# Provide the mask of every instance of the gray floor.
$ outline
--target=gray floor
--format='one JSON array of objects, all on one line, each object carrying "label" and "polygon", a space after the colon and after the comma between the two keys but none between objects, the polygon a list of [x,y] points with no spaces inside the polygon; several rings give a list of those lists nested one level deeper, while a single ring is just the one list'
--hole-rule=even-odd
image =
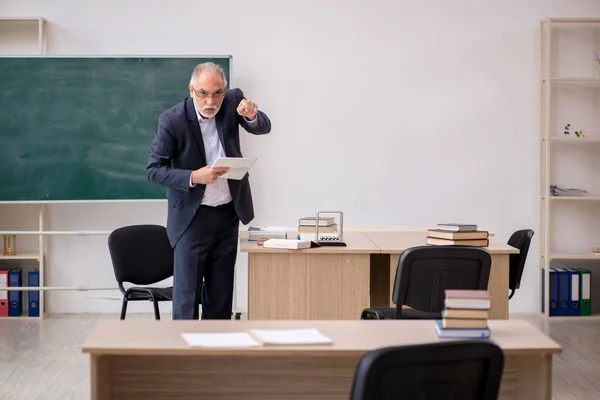
[{"label": "gray floor", "polygon": [[[40,321],[1,319],[0,324],[0,400],[42,400],[90,400],[89,385],[89,363],[87,355],[81,354],[80,347],[98,318],[118,318],[117,315],[51,315]],[[535,316],[513,316],[527,319],[563,346],[563,353],[555,358],[553,374],[554,399],[566,400],[579,399],[584,400],[600,399],[600,318],[553,321],[547,323]],[[152,318],[152,315],[128,314],[128,318]],[[164,318],[171,318],[165,313]]]}]

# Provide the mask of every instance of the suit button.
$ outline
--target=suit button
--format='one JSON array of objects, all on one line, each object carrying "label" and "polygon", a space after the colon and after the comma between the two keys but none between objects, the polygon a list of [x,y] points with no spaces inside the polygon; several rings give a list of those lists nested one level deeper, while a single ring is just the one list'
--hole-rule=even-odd
[{"label": "suit button", "polygon": [[195,214],[197,210],[195,207],[193,210],[194,215]]}]

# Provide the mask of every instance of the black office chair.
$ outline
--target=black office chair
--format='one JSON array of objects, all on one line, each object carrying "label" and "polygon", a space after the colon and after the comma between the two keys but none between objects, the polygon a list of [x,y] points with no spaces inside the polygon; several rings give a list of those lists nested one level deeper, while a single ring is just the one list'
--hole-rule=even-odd
[{"label": "black office chair", "polygon": [[[445,290],[451,289],[474,290],[487,290],[491,266],[491,256],[485,248],[457,245],[445,245],[443,246],[419,246],[407,249],[402,254],[399,259],[395,277],[392,300],[397,307],[375,307],[364,309],[361,314],[361,319],[440,319],[444,308]],[[404,310],[403,305],[410,307]]]},{"label": "black office chair", "polygon": [[172,301],[172,287],[131,287],[125,290],[124,285],[125,281],[136,285],[151,285],[173,276],[174,260],[174,253],[168,239],[165,226],[156,225],[135,225],[118,228],[111,233],[108,238],[108,245],[115,276],[120,290],[123,295],[123,299],[120,320],[125,319],[128,301],[153,301],[155,319],[160,321],[160,315],[158,301]]},{"label": "black office chair", "polygon": [[435,400],[494,400],[498,399],[504,364],[504,356],[502,351],[494,342],[479,340],[462,340],[419,345],[382,348],[368,352],[361,358],[357,366],[351,391],[351,400],[385,400],[408,399]]},{"label": "black office chair", "polygon": [[511,292],[508,299],[511,299],[515,293],[516,289],[520,288],[520,284],[522,277],[526,260],[532,237],[534,236],[534,231],[530,229],[525,229],[523,230],[518,230],[512,234],[508,241],[508,245],[519,249],[519,254],[511,254],[509,257],[509,288]]}]

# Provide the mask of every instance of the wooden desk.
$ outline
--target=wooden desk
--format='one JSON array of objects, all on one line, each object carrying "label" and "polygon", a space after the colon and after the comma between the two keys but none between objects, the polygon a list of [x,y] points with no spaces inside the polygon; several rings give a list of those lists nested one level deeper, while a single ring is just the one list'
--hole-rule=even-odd
[{"label": "wooden desk", "polygon": [[266,249],[257,245],[257,241],[240,240],[240,250],[248,253],[248,319],[358,319],[362,310],[370,306],[370,254],[379,254],[379,250],[362,232],[349,232],[343,236],[348,247],[325,247],[297,250]]},{"label": "wooden desk", "polygon": [[[298,250],[266,249],[257,245],[256,241],[240,240],[240,251],[248,253],[248,319],[358,319],[364,308],[380,306],[395,306],[391,300],[396,267],[401,253],[408,248],[425,244],[426,231],[351,231],[343,232],[347,247],[326,247]],[[492,268],[489,285],[492,296],[491,319],[508,319],[508,300],[509,254],[519,253],[515,248],[491,239],[489,250],[492,255]]]},{"label": "wooden desk", "polygon": [[[490,238],[490,244],[487,250],[491,253],[492,263],[488,287],[492,297],[492,306],[490,313],[490,319],[508,319],[509,313],[508,301],[509,269],[509,254],[518,254],[519,250],[494,238]],[[426,231],[415,231],[411,232],[403,231],[392,232],[388,231],[365,231],[364,233],[381,251],[381,255],[387,255],[386,259],[380,259],[379,263],[388,264],[389,279],[376,286],[380,288],[386,284],[390,285],[389,290],[386,294],[390,306],[395,307],[392,301],[393,287],[398,261],[402,252],[408,248],[425,245]]]},{"label": "wooden desk", "polygon": [[[382,347],[428,343],[452,339],[437,339],[432,321],[157,321],[147,320],[102,321],[96,327],[83,345],[83,352],[91,354],[91,380],[92,400],[173,399],[331,399],[348,399],[358,361],[367,351]],[[493,340],[503,349],[505,362],[500,399],[532,400],[551,399],[552,355],[561,352],[560,346],[527,322],[519,320],[489,321]],[[334,340],[332,345],[291,347],[281,346],[225,350],[190,348],[179,334],[197,332],[240,332],[252,328],[277,329],[302,328],[316,328]]]}]

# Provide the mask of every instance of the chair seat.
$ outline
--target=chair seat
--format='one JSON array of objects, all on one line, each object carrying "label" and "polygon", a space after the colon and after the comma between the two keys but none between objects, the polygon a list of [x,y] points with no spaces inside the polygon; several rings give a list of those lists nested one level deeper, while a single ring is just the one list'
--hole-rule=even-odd
[{"label": "chair seat", "polygon": [[[364,309],[361,315],[361,319],[375,319],[379,320],[384,319],[395,319],[396,309],[391,307],[373,307]],[[401,319],[442,319],[441,313],[433,313],[421,311],[410,308],[403,308],[402,313]]]},{"label": "chair seat", "polygon": [[162,288],[158,287],[133,287],[126,290],[127,299],[132,301],[143,300],[151,300],[150,291],[155,295],[154,296],[157,301],[171,301],[173,294],[173,288],[171,287]]}]

